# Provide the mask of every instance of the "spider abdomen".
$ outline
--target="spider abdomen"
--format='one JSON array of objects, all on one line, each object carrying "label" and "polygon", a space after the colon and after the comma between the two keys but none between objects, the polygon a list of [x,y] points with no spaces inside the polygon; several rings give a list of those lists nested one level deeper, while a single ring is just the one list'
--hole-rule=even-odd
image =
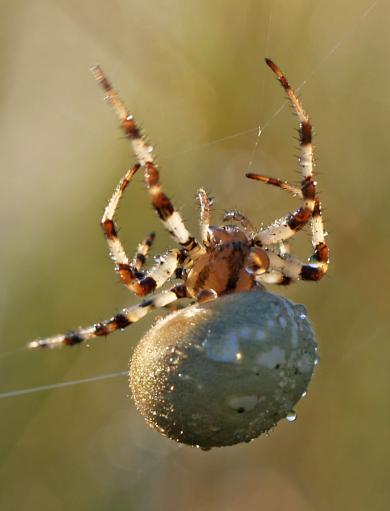
[{"label": "spider abdomen", "polygon": [[312,375],[316,357],[316,343],[313,332],[304,312],[304,308],[276,295],[263,291],[254,290],[247,292],[230,294],[208,303],[195,305],[174,313],[161,320],[145,335],[136,348],[131,362],[130,377],[131,388],[136,405],[150,426],[176,441],[208,449],[212,447],[230,445],[250,440],[269,430],[282,418],[286,417],[305,391]]}]

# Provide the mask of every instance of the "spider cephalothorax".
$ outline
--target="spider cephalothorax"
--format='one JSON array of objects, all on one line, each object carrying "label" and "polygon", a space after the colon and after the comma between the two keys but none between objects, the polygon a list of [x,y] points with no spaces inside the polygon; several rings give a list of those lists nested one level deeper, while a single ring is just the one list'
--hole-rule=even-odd
[{"label": "spider cephalothorax", "polygon": [[229,225],[221,228],[211,226],[207,231],[207,239],[206,252],[198,256],[194,260],[186,282],[188,294],[195,298],[213,299],[226,293],[245,291],[261,286],[256,280],[256,275],[266,271],[269,265],[268,257],[264,249],[254,246],[254,241],[247,237],[246,233],[237,227]]},{"label": "spider cephalothorax", "polygon": [[[311,329],[300,307],[265,291],[264,284],[285,285],[301,279],[315,281],[322,278],[328,267],[328,252],[313,172],[312,126],[281,70],[272,61],[266,59],[285,91],[299,120],[300,150],[299,164],[302,174],[301,187],[263,175],[248,173],[246,177],[276,186],[297,196],[303,202],[299,208],[258,231],[250,220],[238,211],[228,211],[224,216],[224,226],[211,225],[211,202],[203,188],[198,193],[200,208],[200,241],[190,234],[180,215],[162,189],[151,146],[146,143],[135,121],[99,67],[93,67],[93,73],[118,117],[124,134],[131,142],[137,162],[120,181],[105,209],[101,224],[117,274],[127,288],[139,296],[151,295],[137,305],[126,308],[107,320],[60,335],[32,341],[29,347],[38,348],[77,344],[121,330],[145,316],[150,310],[165,307],[182,298],[190,298],[195,304],[169,316],[153,328],[137,347],[131,369],[131,385],[137,406],[152,425],[177,440],[209,448],[215,445],[226,445],[253,438],[269,428],[288,413],[308,384],[314,365],[315,343]],[[154,232],[140,244],[134,257],[129,259],[118,236],[113,218],[121,197],[134,176],[142,168],[145,182],[153,206],[165,227],[179,246],[156,258],[155,264],[147,271],[144,266],[154,239]],[[308,223],[311,227],[313,252],[308,265],[290,254],[288,241]],[[206,415],[185,406],[185,402],[202,403],[202,391],[206,387],[210,389],[211,403]],[[225,387],[223,380],[232,373],[234,389],[227,386],[229,395],[219,396]],[[162,293],[154,292],[172,278],[181,281]],[[211,395],[214,384],[218,395]],[[246,419],[240,416],[248,411]]]}]

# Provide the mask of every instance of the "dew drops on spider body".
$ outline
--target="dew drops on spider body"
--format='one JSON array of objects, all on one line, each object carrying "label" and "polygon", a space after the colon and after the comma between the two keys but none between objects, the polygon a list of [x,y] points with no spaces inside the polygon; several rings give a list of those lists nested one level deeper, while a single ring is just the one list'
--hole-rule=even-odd
[{"label": "dew drops on spider body", "polygon": [[272,429],[280,419],[285,418],[291,423],[296,416],[293,408],[306,391],[314,369],[316,353],[316,341],[308,319],[302,319],[301,307],[282,297],[265,291],[253,291],[231,294],[203,304],[196,304],[171,314],[157,322],[136,346],[130,365],[130,385],[137,408],[151,427],[177,441],[207,449],[249,441]]},{"label": "dew drops on spider body", "polygon": [[[253,173],[245,174],[249,178],[276,186],[300,198],[303,202],[299,208],[257,232],[250,220],[238,211],[226,212],[222,226],[212,226],[211,221],[212,202],[203,189],[198,191],[200,206],[200,242],[188,231],[180,215],[162,189],[158,168],[154,161],[152,146],[146,143],[135,121],[98,65],[91,70],[119,119],[121,128],[132,145],[138,163],[122,178],[107,205],[101,223],[116,273],[126,287],[137,295],[145,297],[138,305],[126,308],[107,320],[63,334],[32,341],[29,348],[52,348],[65,345],[74,345],[121,330],[138,321],[152,310],[166,307],[183,298],[190,298],[194,303],[157,321],[136,347],[130,365],[130,386],[136,406],[151,427],[176,441],[205,449],[247,442],[268,431],[283,417],[292,422],[296,416],[293,407],[304,394],[318,360],[316,341],[304,307],[265,290],[264,284],[286,285],[299,280],[319,281],[327,271],[329,254],[322,222],[321,207],[313,177],[312,130],[310,121],[281,71],[272,61],[266,59],[267,64],[277,76],[299,119],[301,186],[297,187],[281,180]],[[139,246],[133,258],[129,259],[118,235],[114,215],[124,192],[139,169],[144,169],[145,183],[153,206],[164,226],[180,247],[169,250],[146,271],[145,264],[155,236],[152,232]],[[307,224],[311,225],[313,252],[309,265],[290,255],[288,241]],[[155,292],[173,278],[180,281],[165,291]]]}]

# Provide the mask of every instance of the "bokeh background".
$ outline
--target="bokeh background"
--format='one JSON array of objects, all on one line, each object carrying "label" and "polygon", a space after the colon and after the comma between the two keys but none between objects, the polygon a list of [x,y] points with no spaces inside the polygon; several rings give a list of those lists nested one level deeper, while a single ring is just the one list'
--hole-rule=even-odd
[{"label": "bokeh background", "polygon": [[[390,63],[389,3],[384,0],[295,1],[269,0],[148,0],[76,0],[3,2],[0,34],[1,90],[0,118],[1,202],[0,374],[1,392],[69,381],[125,370],[133,347],[154,319],[150,318],[111,338],[67,350],[30,352],[25,349],[26,341],[103,319],[136,300],[117,282],[99,225],[102,210],[115,185],[134,158],[90,74],[89,65],[100,63],[149,135],[158,156],[165,188],[182,212],[191,229],[197,230],[198,212],[194,191],[203,186],[215,197],[214,217],[218,223],[224,209],[240,208],[261,226],[297,206],[297,200],[280,191],[243,178],[247,169],[298,182],[295,119],[284,103],[282,91],[261,59],[272,56],[299,91],[316,128],[317,172],[332,256],[329,275],[320,283],[301,283],[281,292],[295,301],[306,304],[320,343],[321,361],[306,398],[297,406],[298,418],[292,425],[282,421],[271,435],[244,445],[205,452],[176,444],[148,429],[132,405],[126,376],[0,400],[0,508],[4,511],[25,509],[34,510],[241,511],[254,510],[325,511],[389,509],[389,373],[388,369],[389,313],[389,187]],[[130,254],[147,232],[157,228],[156,252],[173,245],[153,215],[140,177],[130,186],[117,219]],[[307,231],[294,243],[294,249],[303,259],[310,254],[310,237]],[[264,127],[258,139],[257,126]]]}]

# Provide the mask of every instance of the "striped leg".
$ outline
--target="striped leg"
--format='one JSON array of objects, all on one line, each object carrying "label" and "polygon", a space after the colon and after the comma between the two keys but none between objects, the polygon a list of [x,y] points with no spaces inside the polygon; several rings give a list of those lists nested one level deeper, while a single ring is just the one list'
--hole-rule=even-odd
[{"label": "striped leg", "polygon": [[283,256],[281,257],[289,255],[291,252],[291,248],[289,242],[280,242],[279,245],[279,255]]},{"label": "striped leg", "polygon": [[200,203],[200,224],[201,238],[203,243],[207,246],[209,245],[208,235],[208,231],[211,221],[211,206],[212,202],[209,198],[205,190],[204,189],[200,189],[197,194],[197,197]]},{"label": "striped leg", "polygon": [[[316,268],[320,269],[322,272],[321,276],[319,277],[316,269],[313,270],[311,265],[305,265],[304,273],[308,280],[319,280],[327,271],[329,260],[329,249],[325,241],[325,235],[321,211],[321,204],[319,198],[315,197],[313,210],[310,221],[312,234],[312,243],[314,251],[309,261],[314,264]],[[303,191],[297,187],[280,180],[262,175],[252,174],[247,174],[247,177],[267,183],[278,187],[303,199]],[[289,253],[285,251],[285,246],[280,251],[280,255],[286,255]],[[280,283],[284,284],[286,282],[271,282],[274,283]],[[310,279],[310,275],[315,278]]]},{"label": "striped leg", "polygon": [[117,233],[117,229],[114,222],[114,216],[120,200],[128,185],[140,167],[138,163],[131,169],[126,174],[121,180],[110,199],[102,217],[101,224],[110,251],[111,257],[115,264],[115,269],[124,285],[138,296],[143,296],[153,291],[164,284],[167,279],[173,274],[181,257],[180,251],[176,250],[170,251],[166,256],[161,258],[160,262],[147,272],[140,271],[146,259],[146,257],[154,239],[153,233],[139,245],[138,250],[133,259],[131,264],[129,260]]},{"label": "striped leg", "polygon": [[140,271],[144,265],[148,256],[148,254],[153,243],[155,238],[155,234],[153,231],[143,242],[138,245],[136,254],[134,256],[131,265],[138,271]]},{"label": "striped leg", "polygon": [[[316,252],[310,259],[310,263],[306,264],[295,258],[288,255],[282,256],[268,249],[267,254],[269,258],[269,268],[267,272],[261,275],[256,276],[256,280],[264,284],[272,284],[287,285],[294,281],[303,280],[318,281],[326,274],[328,267],[328,262],[316,259]],[[325,249],[319,252],[325,259]],[[326,250],[327,252],[327,248],[325,244]]]},{"label": "striped leg", "polygon": [[316,198],[311,221],[312,239],[312,243],[314,251],[309,260],[311,264],[306,266],[301,277],[304,279],[311,280],[319,280],[327,272],[329,261],[329,249],[325,240],[326,235],[322,219],[321,210],[321,204],[318,198]]},{"label": "striped leg", "polygon": [[293,279],[285,275],[282,271],[271,270],[271,271],[256,277],[256,282],[263,284],[272,285],[288,285],[293,282]]},{"label": "striped leg", "polygon": [[163,223],[165,227],[177,242],[191,254],[199,251],[201,248],[199,244],[186,228],[180,215],[174,208],[168,197],[163,193],[161,185],[159,181],[159,173],[152,154],[152,147],[146,144],[138,127],[133,117],[129,112],[117,93],[112,87],[100,67],[97,66],[91,69],[98,83],[104,91],[107,100],[113,108],[120,122],[120,125],[125,135],[130,141],[139,164],[144,167],[145,173],[145,180],[150,196],[152,204]]},{"label": "striped leg", "polygon": [[[298,99],[291,88],[286,78],[280,70],[270,59],[266,59],[266,63],[276,75],[287,95],[299,120],[299,129],[300,151],[299,163],[303,177],[301,185],[301,189],[303,201],[303,206],[299,208],[294,212],[278,220],[258,233],[256,238],[265,245],[277,243],[290,238],[298,231],[304,227],[311,217],[315,206],[315,182],[313,178],[313,158],[312,135],[312,126]],[[254,178],[252,173],[248,177]],[[285,188],[291,186],[286,184]]]},{"label": "striped leg", "polygon": [[302,191],[299,187],[290,184],[285,181],[267,176],[258,174],[251,173],[247,173],[246,176],[251,179],[261,181],[261,182],[275,186],[287,191],[294,195],[295,195],[303,199],[303,195]]},{"label": "striped leg", "polygon": [[177,285],[167,291],[163,292],[143,301],[139,304],[125,309],[108,320],[95,324],[92,326],[75,330],[62,335],[58,335],[42,339],[38,339],[29,343],[28,347],[32,349],[60,347],[64,345],[70,346],[91,340],[97,337],[106,336],[118,330],[121,330],[138,321],[148,314],[151,310],[161,308],[181,298],[187,297],[186,289],[184,285]]}]

